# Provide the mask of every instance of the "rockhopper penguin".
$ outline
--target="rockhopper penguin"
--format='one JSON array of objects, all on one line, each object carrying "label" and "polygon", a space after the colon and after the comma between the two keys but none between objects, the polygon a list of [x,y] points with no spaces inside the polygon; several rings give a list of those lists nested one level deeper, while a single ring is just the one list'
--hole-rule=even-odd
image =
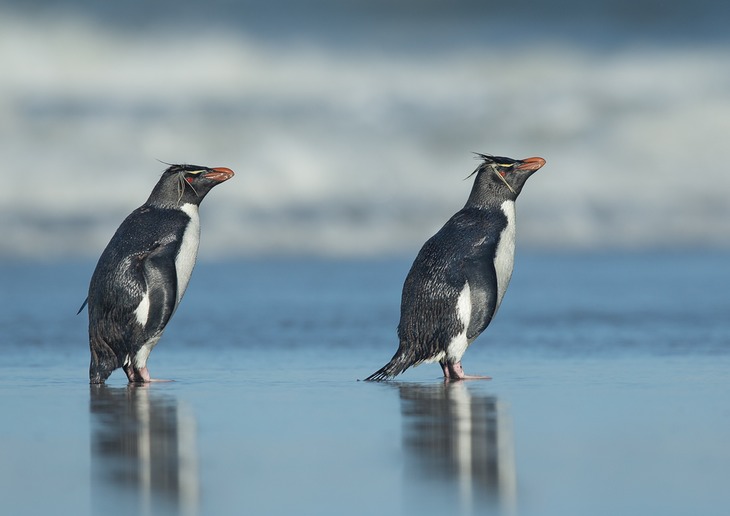
[{"label": "rockhopper penguin", "polygon": [[203,199],[213,187],[231,178],[235,174],[229,168],[212,168],[190,165],[171,165],[162,175],[146,202],[124,220],[101,255],[91,279],[87,300],[89,319],[89,340],[91,355],[89,377],[92,384],[102,384],[116,368],[122,367],[130,382],[152,382],[146,365],[150,352],[157,343],[186,290],[196,259],[199,244],[200,230],[198,208]]},{"label": "rockhopper penguin", "polygon": [[410,367],[426,362],[440,362],[445,379],[489,378],[465,375],[460,361],[467,348],[487,327],[499,308],[512,274],[515,242],[515,201],[528,178],[545,164],[545,159],[534,157],[521,160],[478,154],[483,161],[472,174],[476,176],[472,190],[464,208],[453,216],[420,250],[406,278],[402,293],[400,322],[398,328],[399,348],[389,363],[366,379],[378,381],[394,377]]}]

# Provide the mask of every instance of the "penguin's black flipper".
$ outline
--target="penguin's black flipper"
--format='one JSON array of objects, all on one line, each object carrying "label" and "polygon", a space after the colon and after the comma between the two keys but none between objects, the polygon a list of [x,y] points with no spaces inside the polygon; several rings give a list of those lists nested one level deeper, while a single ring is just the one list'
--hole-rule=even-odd
[{"label": "penguin's black flipper", "polygon": [[86,305],[87,305],[88,301],[88,297],[87,297],[82,304],[78,311],[76,315],[79,315]]},{"label": "penguin's black flipper", "polygon": [[467,339],[471,341],[484,331],[491,321],[496,311],[497,299],[497,274],[491,257],[486,259],[478,257],[473,257],[465,260],[463,270],[470,288],[471,308],[470,322],[467,331]]},{"label": "penguin's black flipper", "polygon": [[177,250],[177,246],[171,243],[160,244],[152,250],[143,263],[143,273],[146,285],[146,293],[149,299],[149,310],[144,327],[145,338],[149,338],[162,332],[169,321],[176,307],[177,301],[177,275],[175,261]]}]

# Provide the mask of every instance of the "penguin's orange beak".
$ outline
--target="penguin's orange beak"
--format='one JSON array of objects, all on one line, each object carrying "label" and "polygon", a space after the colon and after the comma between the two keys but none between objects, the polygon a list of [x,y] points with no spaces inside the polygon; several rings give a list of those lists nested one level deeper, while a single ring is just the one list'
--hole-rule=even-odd
[{"label": "penguin's orange beak", "polygon": [[545,165],[546,163],[545,159],[538,157],[532,157],[521,160],[519,165],[515,167],[515,170],[526,171],[536,171]]},{"label": "penguin's orange beak", "polygon": [[224,182],[234,176],[234,173],[231,169],[223,167],[219,167],[217,168],[212,168],[210,172],[203,174],[205,178],[220,182]]}]

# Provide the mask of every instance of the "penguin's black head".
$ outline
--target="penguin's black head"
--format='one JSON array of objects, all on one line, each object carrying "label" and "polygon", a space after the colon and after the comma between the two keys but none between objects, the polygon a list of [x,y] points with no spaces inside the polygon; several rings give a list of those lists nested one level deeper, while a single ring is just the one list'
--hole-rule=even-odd
[{"label": "penguin's black head", "polygon": [[180,206],[187,203],[198,205],[213,187],[231,178],[235,174],[231,169],[222,167],[216,168],[183,164],[174,164],[164,171],[148,200],[148,204],[167,206]]},{"label": "penguin's black head", "polygon": [[477,154],[477,158],[483,161],[471,175],[478,174],[469,201],[480,205],[490,198],[495,198],[499,200],[514,200],[520,193],[526,181],[532,174],[545,165],[546,161],[539,157],[526,158],[521,160],[484,154]]}]

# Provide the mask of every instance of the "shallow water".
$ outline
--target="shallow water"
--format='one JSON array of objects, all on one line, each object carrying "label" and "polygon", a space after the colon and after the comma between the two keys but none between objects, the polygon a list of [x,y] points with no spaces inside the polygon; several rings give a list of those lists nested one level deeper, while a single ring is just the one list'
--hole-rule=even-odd
[{"label": "shallow water", "polygon": [[730,336],[727,255],[677,253],[629,255],[519,255],[513,282],[495,322],[464,356],[466,372],[490,374],[494,380],[443,384],[437,366],[427,364],[407,372],[396,383],[374,384],[357,381],[381,366],[394,351],[400,288],[409,264],[406,260],[362,261],[281,260],[199,264],[183,303],[149,362],[153,376],[176,381],[129,388],[121,372],[114,373],[105,387],[88,386],[84,315],[75,316],[94,264],[0,264],[1,344],[0,406],[4,415],[0,438],[0,494],[7,514],[244,514],[562,514],[725,514],[728,504],[730,409]]}]

